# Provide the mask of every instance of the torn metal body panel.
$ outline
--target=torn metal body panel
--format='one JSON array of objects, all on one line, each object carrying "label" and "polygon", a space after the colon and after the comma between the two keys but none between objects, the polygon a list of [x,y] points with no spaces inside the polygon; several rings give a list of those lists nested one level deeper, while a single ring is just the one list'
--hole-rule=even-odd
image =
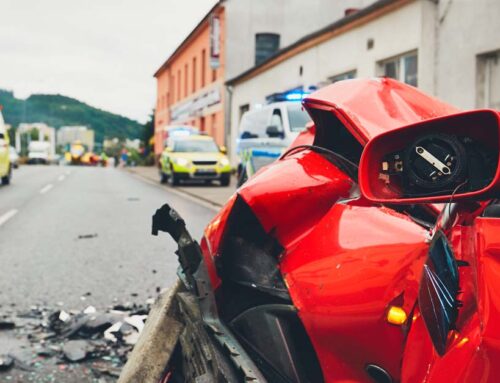
[{"label": "torn metal body panel", "polygon": [[[207,378],[219,382],[232,382],[236,378],[242,381],[262,382],[266,381],[245,351],[240,345],[226,326],[219,318],[213,289],[206,268],[202,260],[202,253],[198,243],[194,241],[186,229],[184,220],[169,205],[164,205],[157,211],[153,217],[152,233],[156,236],[160,230],[169,233],[178,244],[177,253],[180,265],[178,274],[186,289],[191,295],[184,295],[179,306],[184,320],[190,318],[187,324],[189,332],[197,332],[211,338],[211,342],[206,340],[205,345],[215,345],[212,349],[213,355],[209,356],[211,361],[215,354],[220,352],[226,358],[232,361],[236,369],[234,370],[225,363],[212,363],[213,371],[206,371]],[[195,373],[191,371],[191,364],[184,367],[184,375],[191,375]],[[197,340],[201,344],[200,335]],[[209,366],[207,361],[203,366]],[[185,341],[187,345],[191,341]]]}]

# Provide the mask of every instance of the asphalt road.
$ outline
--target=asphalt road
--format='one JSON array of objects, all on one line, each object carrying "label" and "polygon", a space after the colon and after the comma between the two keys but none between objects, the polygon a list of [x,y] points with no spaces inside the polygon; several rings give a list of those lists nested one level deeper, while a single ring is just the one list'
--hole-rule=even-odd
[{"label": "asphalt road", "polygon": [[165,234],[155,237],[151,235],[151,217],[157,208],[168,202],[184,217],[192,234],[199,239],[205,226],[214,214],[214,210],[183,197],[153,183],[148,183],[138,177],[119,169],[52,166],[24,166],[15,171],[12,185],[0,187],[0,314],[7,309],[26,309],[33,305],[54,306],[58,305],[67,309],[81,309],[87,306],[106,307],[114,303],[132,302],[143,303],[147,298],[156,296],[156,289],[166,287],[174,281],[177,265],[174,242]]}]

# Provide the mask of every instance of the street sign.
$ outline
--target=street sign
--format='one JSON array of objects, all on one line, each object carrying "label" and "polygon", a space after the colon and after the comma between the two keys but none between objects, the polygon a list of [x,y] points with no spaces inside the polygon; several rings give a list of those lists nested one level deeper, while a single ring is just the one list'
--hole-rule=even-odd
[{"label": "street sign", "polygon": [[210,19],[210,64],[211,68],[215,70],[215,69],[219,68],[220,64],[220,17],[216,15],[212,15]]}]

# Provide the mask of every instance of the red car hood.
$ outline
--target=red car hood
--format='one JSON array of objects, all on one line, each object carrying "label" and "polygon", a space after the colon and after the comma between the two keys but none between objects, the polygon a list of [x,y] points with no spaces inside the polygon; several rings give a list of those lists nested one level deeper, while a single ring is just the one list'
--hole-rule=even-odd
[{"label": "red car hood", "polygon": [[373,79],[358,79],[342,81],[321,89],[304,99],[303,103],[306,109],[317,108],[330,109],[339,116],[353,135],[363,144],[378,134],[424,120],[457,113],[458,109],[426,94],[413,87],[389,78],[375,78]]}]

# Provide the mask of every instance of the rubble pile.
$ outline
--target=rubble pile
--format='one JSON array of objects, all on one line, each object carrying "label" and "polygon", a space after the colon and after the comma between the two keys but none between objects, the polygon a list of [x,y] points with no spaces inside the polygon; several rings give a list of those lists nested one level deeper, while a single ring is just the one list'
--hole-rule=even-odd
[{"label": "rubble pile", "polygon": [[[116,305],[101,312],[91,305],[82,311],[51,310],[39,307],[33,307],[29,310],[0,318],[0,334],[7,334],[21,344],[19,353],[0,353],[0,381],[8,380],[19,381],[14,379],[16,370],[22,371],[29,376],[37,376],[36,371],[50,366],[56,371],[80,369],[77,373],[91,375],[99,380],[88,380],[105,382],[116,380],[133,346],[137,341],[142,330],[153,301],[149,300],[146,304],[142,305],[128,303]],[[33,378],[26,381],[41,381]],[[102,379],[104,375],[112,380]]]}]

